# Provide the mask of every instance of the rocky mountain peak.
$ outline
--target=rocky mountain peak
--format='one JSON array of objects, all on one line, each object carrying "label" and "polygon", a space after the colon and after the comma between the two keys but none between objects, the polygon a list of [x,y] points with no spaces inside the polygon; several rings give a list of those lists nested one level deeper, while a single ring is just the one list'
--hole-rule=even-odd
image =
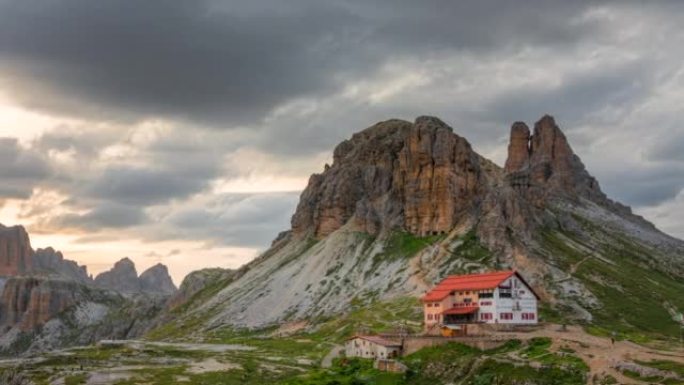
[{"label": "rocky mountain peak", "polygon": [[175,292],[176,288],[169,274],[168,269],[165,265],[159,263],[144,271],[139,277],[141,289],[144,293],[150,293],[171,294]]},{"label": "rocky mountain peak", "polygon": [[505,172],[509,173],[528,168],[529,167],[530,149],[530,140],[531,134],[527,125],[523,122],[516,122],[512,125],[511,130],[510,139],[508,149],[508,157],[505,164]]},{"label": "rocky mountain peak", "polygon": [[551,115],[544,115],[534,126],[534,131],[531,135],[527,126],[521,122],[517,122],[512,126],[505,171],[513,186],[517,188],[533,202],[539,205],[550,195],[560,195],[570,198],[576,198],[581,197],[593,200],[599,203],[604,203],[607,199],[601,190],[596,179],[589,174],[581,160],[573,151],[566,137]]},{"label": "rocky mountain peak", "polygon": [[33,268],[33,263],[32,259],[33,253],[28,234],[22,226],[7,227],[0,224],[0,276],[15,276],[30,273]]},{"label": "rocky mountain peak", "polygon": [[395,119],[378,123],[352,136],[350,140],[343,141],[334,151],[333,164],[322,173],[313,175],[302,195],[297,210],[292,219],[293,235],[298,236],[309,234],[319,238],[326,236],[348,223],[361,231],[374,234],[394,228],[402,228],[417,235],[425,235],[447,232],[454,226],[460,215],[472,208],[473,204],[482,188],[483,178],[479,157],[465,139],[453,133],[452,129],[438,118],[425,116],[416,119],[414,123]]},{"label": "rocky mountain peak", "polygon": [[128,258],[124,258],[115,263],[112,269],[100,274],[95,278],[94,283],[97,287],[129,294],[159,294],[168,295],[175,292],[176,288],[169,274],[167,267],[160,263],[151,267],[138,276],[134,262]]},{"label": "rocky mountain peak", "polygon": [[97,275],[94,281],[95,285],[102,288],[128,293],[135,293],[141,290],[135,265],[129,258],[124,258],[117,262],[116,262],[112,269]]},{"label": "rocky mountain peak", "polygon": [[54,276],[70,279],[83,283],[90,283],[92,280],[87,271],[87,267],[78,265],[75,261],[67,260],[60,251],[57,251],[51,247],[34,250],[33,261],[36,273],[43,275]]}]

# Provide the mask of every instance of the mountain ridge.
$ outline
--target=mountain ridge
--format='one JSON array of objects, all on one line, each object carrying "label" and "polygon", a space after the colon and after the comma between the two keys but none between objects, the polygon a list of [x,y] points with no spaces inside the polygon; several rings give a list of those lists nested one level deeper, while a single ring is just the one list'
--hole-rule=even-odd
[{"label": "mountain ridge", "polygon": [[[658,314],[660,324],[666,322],[673,307],[684,310],[684,303],[671,292],[684,289],[684,242],[667,235],[623,205],[609,199],[575,153],[553,118],[547,115],[536,122],[533,134],[521,121],[512,125],[508,160],[502,168],[476,153],[467,141],[437,117],[419,117],[413,123],[395,119],[380,122],[356,134],[335,147],[332,165],[326,165],[322,173],[312,175],[292,218],[292,230],[279,236],[272,248],[236,272],[220,289],[187,306],[196,314],[204,314],[204,328],[257,328],[300,319],[314,319],[342,312],[353,301],[369,302],[407,295],[418,296],[447,273],[462,273],[511,267],[520,270],[539,291],[552,313],[560,312],[565,319],[599,323],[606,327],[620,312],[612,299],[617,289],[634,294],[634,301]],[[635,313],[616,326],[630,330],[643,326]],[[658,304],[650,304],[637,291],[646,288],[659,296]],[[658,332],[661,325],[651,325],[644,330]],[[626,280],[650,280],[658,283],[626,282]],[[622,268],[630,267],[629,276]]]}]

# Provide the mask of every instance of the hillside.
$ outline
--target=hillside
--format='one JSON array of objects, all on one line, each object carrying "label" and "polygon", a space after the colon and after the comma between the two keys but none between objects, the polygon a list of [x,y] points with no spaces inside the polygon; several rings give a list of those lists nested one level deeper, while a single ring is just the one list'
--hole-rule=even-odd
[{"label": "hillside", "polygon": [[[171,383],[312,385],[317,384],[634,384],[653,383],[680,384],[684,378],[684,356],[673,340],[680,330],[672,317],[684,308],[684,245],[631,212],[629,208],[609,199],[584,167],[551,117],[546,116],[536,124],[532,133],[522,122],[513,124],[508,159],[503,169],[474,152],[467,141],[438,119],[424,116],[412,123],[398,120],[383,121],[353,136],[335,149],[333,163],[311,178],[292,219],[292,229],[280,234],[267,252],[238,270],[208,269],[192,272],[161,309],[149,298],[130,294],[146,283],[164,284],[164,267],[138,277],[130,261],[124,260],[92,282],[120,291],[105,290],[73,281],[61,290],[54,277],[41,284],[79,304],[43,326],[40,334],[34,334],[34,350],[40,350],[47,326],[70,320],[71,343],[88,344],[99,339],[130,338],[40,354],[30,359],[0,361],[0,380],[39,384],[68,383],[167,384]],[[346,338],[359,331],[371,333],[407,331],[420,338],[423,317],[418,297],[445,275],[503,268],[517,268],[542,296],[544,324],[532,330],[495,332],[482,338],[496,347],[483,350],[469,346],[469,337],[444,345],[411,350],[398,359],[409,370],[403,374],[375,370],[370,360],[335,358]],[[85,322],[101,302],[110,312],[90,326]],[[5,292],[26,279],[16,276]],[[72,267],[57,270],[78,275]],[[144,340],[130,340],[146,331]],[[37,319],[24,316],[22,323]]]},{"label": "hillside", "polygon": [[423,293],[433,284],[447,274],[503,268],[518,269],[541,294],[544,304],[543,317],[560,322],[582,322],[597,334],[616,331],[635,338],[669,338],[680,333],[672,316],[684,309],[684,242],[666,235],[625,206],[608,198],[577,156],[552,117],[544,115],[531,130],[519,121],[512,126],[509,156],[503,168],[477,154],[468,142],[438,118],[420,116],[414,123],[392,119],[373,125],[335,147],[332,165],[326,165],[323,173],[312,175],[293,216],[291,230],[280,235],[271,248],[253,262],[216,280],[208,279],[170,313],[172,321],[155,332],[156,338],[203,335],[208,331],[264,328],[301,320],[314,324],[348,310],[351,304],[370,304]]},{"label": "hillside", "polygon": [[86,267],[64,258],[62,253],[50,248],[33,250],[28,232],[21,226],[6,227],[0,224],[0,318],[0,356],[37,353],[67,346],[90,344],[107,338],[129,338],[142,335],[155,324],[157,315],[164,309],[169,298],[176,290],[165,266],[158,264],[148,269],[139,276],[132,261],[126,258],[116,263],[112,269],[99,275],[94,280],[87,272]]}]

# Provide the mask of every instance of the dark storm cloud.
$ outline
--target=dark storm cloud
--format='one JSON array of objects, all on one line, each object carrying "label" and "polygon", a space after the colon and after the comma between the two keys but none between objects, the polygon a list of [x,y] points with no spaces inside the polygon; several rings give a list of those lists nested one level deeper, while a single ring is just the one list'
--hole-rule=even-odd
[{"label": "dark storm cloud", "polygon": [[684,187],[684,165],[677,166],[655,167],[634,170],[634,169],[623,170],[603,177],[602,186],[605,191],[609,196],[622,202],[627,202],[631,205],[639,207],[644,206],[654,206],[669,200],[675,198]]},{"label": "dark storm cloud", "polygon": [[201,176],[195,177],[180,175],[168,170],[161,170],[127,167],[114,167],[108,169],[91,185],[87,187],[86,192],[90,197],[128,204],[142,205],[143,206],[164,203],[174,198],[184,198],[203,189],[209,181]]},{"label": "dark storm cloud", "polygon": [[103,229],[124,228],[143,224],[148,221],[147,216],[137,207],[105,203],[84,214],[66,214],[53,217],[43,226],[50,228],[62,230],[67,229],[75,229],[81,231],[97,232]]},{"label": "dark storm cloud", "polygon": [[571,127],[588,119],[595,123],[599,123],[597,117],[591,114],[610,106],[615,105],[624,108],[642,99],[647,95],[647,91],[652,82],[649,75],[650,61],[645,60],[635,63],[622,64],[608,68],[600,68],[588,73],[572,74],[561,80],[560,84],[542,88],[517,89],[513,92],[500,94],[484,108],[487,118],[502,124],[509,125],[515,120],[528,119],[531,123],[547,113],[553,114],[556,119],[567,127]]},{"label": "dark storm cloud", "polygon": [[680,121],[670,123],[669,129],[673,132],[680,132],[679,134],[662,138],[650,149],[646,155],[649,160],[671,163],[669,162],[680,163],[684,168],[684,132]]},{"label": "dark storm cloud", "polygon": [[29,197],[34,187],[42,181],[46,180],[51,175],[52,171],[47,161],[39,154],[34,151],[22,148],[16,139],[8,138],[0,138],[0,198],[15,198],[24,199]]},{"label": "dark storm cloud", "polygon": [[282,102],[302,95],[326,95],[349,79],[369,74],[394,57],[430,55],[443,50],[485,51],[505,48],[512,52],[525,45],[555,46],[571,44],[599,30],[599,23],[569,23],[588,5],[584,2],[562,1],[535,1],[523,7],[514,2],[448,1],[442,0],[417,3],[409,0],[380,2],[350,1],[323,2],[302,0],[283,3],[278,1],[243,2],[202,0],[194,1],[158,0],[150,1],[30,0],[14,1],[0,1],[0,72],[18,100],[28,106],[64,114],[120,119],[160,116],[189,119],[219,127],[253,123]]},{"label": "dark storm cloud", "polygon": [[273,240],[280,231],[289,228],[289,222],[299,196],[299,192],[286,192],[284,193],[224,194],[216,197],[202,205],[189,205],[165,218],[165,225],[157,231],[154,236],[166,239],[208,239],[218,244],[231,246],[254,247],[263,247]]}]

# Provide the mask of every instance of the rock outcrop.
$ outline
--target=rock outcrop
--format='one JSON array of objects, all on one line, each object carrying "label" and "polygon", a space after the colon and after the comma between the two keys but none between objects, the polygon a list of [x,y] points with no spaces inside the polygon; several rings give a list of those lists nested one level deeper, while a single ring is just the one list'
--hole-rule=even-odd
[{"label": "rock outcrop", "polygon": [[0,317],[0,322],[6,329],[17,325],[21,331],[30,331],[45,323],[66,309],[74,305],[77,301],[73,283],[68,281],[31,277],[15,277],[8,280],[5,284],[0,303],[1,312]]},{"label": "rock outcrop", "polygon": [[168,299],[176,290],[165,266],[160,264],[152,267],[138,277],[133,262],[127,259],[118,262],[111,271],[101,274],[95,281],[89,276],[85,267],[64,258],[62,253],[51,248],[32,250],[27,232],[21,226],[7,227],[0,225],[0,354],[13,354],[31,350],[42,350],[72,344],[89,344],[102,338],[126,338],[138,336],[154,325],[156,315],[162,312]]},{"label": "rock outcrop", "polygon": [[157,293],[155,294],[169,295],[173,294],[177,290],[169,274],[168,269],[164,264],[156,264],[142,273],[139,278],[140,288],[143,293],[150,294]]},{"label": "rock outcrop", "polygon": [[[292,218],[292,232],[280,234],[270,249],[225,280],[211,280],[210,290],[199,279],[196,291],[190,278],[182,285],[179,299],[173,319],[186,312],[188,320],[196,320],[200,313],[207,321],[203,326],[209,331],[222,326],[255,328],[302,319],[316,319],[348,310],[349,304],[409,295],[418,296],[445,275],[506,268],[519,269],[545,300],[576,312],[577,317],[588,321],[594,313],[605,317],[608,313],[601,309],[602,286],[593,292],[589,289],[623,279],[611,269],[631,263],[629,273],[640,270],[645,275],[655,269],[668,276],[668,284],[681,288],[684,266],[681,260],[684,244],[658,231],[651,224],[629,213],[629,209],[606,198],[551,117],[547,115],[534,125],[534,133],[521,121],[512,126],[508,160],[504,169],[476,154],[468,143],[438,118],[421,117],[412,122],[388,119],[360,132],[335,147],[332,164],[311,177]],[[628,237],[637,247],[639,257],[627,257],[629,250],[617,251]],[[656,283],[649,288],[667,301],[678,300]],[[631,290],[628,278],[621,289]],[[593,264],[599,271],[585,271]]]},{"label": "rock outcrop", "polygon": [[137,293],[141,292],[141,286],[136,269],[135,264],[128,258],[124,258],[114,264],[113,268],[108,271],[101,273],[95,277],[94,283],[97,287],[117,291],[123,293]]},{"label": "rock outcrop", "polygon": [[0,224],[0,276],[16,276],[30,273],[33,269],[33,264],[32,259],[33,253],[28,235],[24,228],[20,226],[6,227]]},{"label": "rock outcrop", "polygon": [[534,125],[534,133],[530,136],[530,131],[524,123],[517,122],[512,126],[508,157],[505,168],[511,183],[537,205],[543,205],[545,199],[550,195],[571,198],[585,198],[602,203],[606,202],[607,198],[600,188],[596,179],[589,174],[579,157],[574,153],[565,136],[555,122],[553,117],[546,115]]},{"label": "rock outcrop", "polygon": [[171,295],[177,290],[169,274],[167,267],[162,264],[158,264],[149,268],[138,277],[136,268],[134,262],[126,257],[114,264],[113,268],[96,276],[94,280],[94,285],[100,288],[128,294]]},{"label": "rock outcrop", "polygon": [[209,268],[190,272],[183,280],[179,288],[168,301],[167,307],[170,311],[186,304],[202,291],[210,287],[220,287],[227,284],[234,279],[237,273],[234,269]]},{"label": "rock outcrop", "polygon": [[34,266],[34,272],[43,275],[60,277],[66,279],[71,279],[81,283],[91,283],[91,278],[87,271],[86,266],[79,265],[74,261],[65,259],[62,253],[53,249],[52,246],[44,249],[37,249],[34,254],[33,258]]},{"label": "rock outcrop", "polygon": [[379,123],[353,136],[350,140],[342,142],[335,150],[333,164],[322,173],[312,176],[292,219],[292,228],[295,236],[310,234],[318,238],[327,236],[351,220],[360,230],[376,235],[383,231],[398,227],[421,236],[448,232],[467,211],[472,210],[483,192],[484,177],[480,167],[481,157],[476,154],[466,140],[453,133],[452,129],[440,120],[432,117],[419,117],[414,123],[398,120],[391,120]]}]

